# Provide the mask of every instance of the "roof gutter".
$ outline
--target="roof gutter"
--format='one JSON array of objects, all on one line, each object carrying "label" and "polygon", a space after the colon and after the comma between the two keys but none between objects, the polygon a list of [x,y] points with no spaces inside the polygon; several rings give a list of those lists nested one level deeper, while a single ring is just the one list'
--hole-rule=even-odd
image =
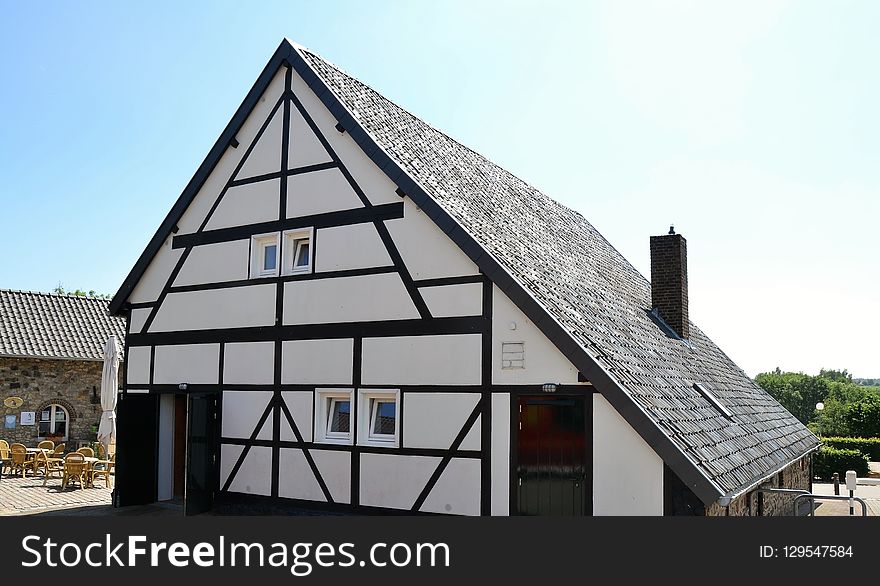
[{"label": "roof gutter", "polygon": [[820,446],[816,445],[796,458],[788,461],[770,472],[747,485],[729,493],[718,499],[718,504],[723,507],[729,506],[735,500],[744,494],[751,491],[777,474],[782,471],[793,463],[818,450]]}]

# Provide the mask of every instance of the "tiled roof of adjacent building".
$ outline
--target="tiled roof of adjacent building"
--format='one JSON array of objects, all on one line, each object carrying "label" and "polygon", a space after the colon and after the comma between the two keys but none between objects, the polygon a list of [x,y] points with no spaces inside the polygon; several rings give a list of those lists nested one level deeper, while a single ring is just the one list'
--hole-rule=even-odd
[{"label": "tiled roof of adjacent building", "polygon": [[103,346],[110,335],[115,335],[122,345],[124,341],[125,319],[111,316],[108,312],[109,300],[71,295],[9,290],[0,290],[0,356],[14,356],[57,359],[103,360]]},{"label": "tiled roof of adjacent building", "polygon": [[[280,66],[290,63],[368,156],[503,290],[584,374],[704,503],[729,500],[817,447],[819,439],[758,386],[693,323],[688,342],[679,339],[652,316],[650,283],[583,217],[408,112],[313,53],[285,39],[131,271],[110,306],[112,312],[121,312],[127,297],[204,182]],[[730,419],[693,386],[699,382],[734,416]]]}]

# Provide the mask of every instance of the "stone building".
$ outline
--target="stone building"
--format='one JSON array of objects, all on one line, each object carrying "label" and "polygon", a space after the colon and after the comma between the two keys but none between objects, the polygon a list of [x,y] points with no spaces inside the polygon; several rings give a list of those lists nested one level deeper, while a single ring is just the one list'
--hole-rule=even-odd
[{"label": "stone building", "polygon": [[101,416],[100,391],[103,363],[103,347],[110,334],[124,342],[124,320],[108,315],[106,300],[76,296],[8,290],[0,290],[0,398],[3,416],[0,426],[0,438],[30,446],[43,439],[51,439],[74,447],[83,442],[95,441],[97,428]]}]

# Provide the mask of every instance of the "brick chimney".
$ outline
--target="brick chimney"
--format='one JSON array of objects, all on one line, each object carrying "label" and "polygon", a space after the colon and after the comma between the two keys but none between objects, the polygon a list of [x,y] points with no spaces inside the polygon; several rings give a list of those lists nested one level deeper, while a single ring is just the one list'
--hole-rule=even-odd
[{"label": "brick chimney", "polygon": [[650,237],[651,274],[652,309],[656,309],[661,318],[682,338],[689,339],[687,258],[687,246],[685,237],[675,233],[672,226],[668,235]]}]

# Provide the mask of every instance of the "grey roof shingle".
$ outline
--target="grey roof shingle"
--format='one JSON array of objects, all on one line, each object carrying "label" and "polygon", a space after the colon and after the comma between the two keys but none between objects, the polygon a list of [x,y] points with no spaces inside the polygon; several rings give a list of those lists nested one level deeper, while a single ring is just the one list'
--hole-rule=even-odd
[{"label": "grey roof shingle", "polygon": [[111,333],[123,344],[125,335],[125,319],[110,316],[108,312],[108,300],[83,297],[79,296],[9,290],[0,290],[0,356],[17,356],[56,359],[102,360],[104,346]]},{"label": "grey roof shingle", "polygon": [[[472,150],[450,138],[308,50],[297,49],[314,71],[372,139],[519,282],[621,386],[704,475],[730,494],[805,454],[818,444],[818,438],[757,385],[692,322],[689,344],[669,335],[651,318],[651,284],[580,214],[565,207]],[[734,417],[731,422],[692,387],[694,382],[704,383]]]}]

